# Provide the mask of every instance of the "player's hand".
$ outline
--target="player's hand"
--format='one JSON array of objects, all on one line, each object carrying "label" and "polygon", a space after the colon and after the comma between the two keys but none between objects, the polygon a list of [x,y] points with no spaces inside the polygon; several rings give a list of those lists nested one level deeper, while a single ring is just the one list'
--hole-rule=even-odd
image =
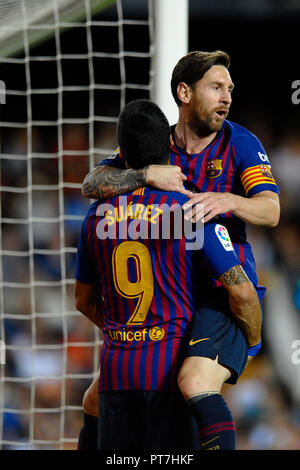
[{"label": "player's hand", "polygon": [[[205,223],[212,219],[216,216],[224,213],[234,211],[235,207],[235,199],[237,196],[231,193],[225,193],[207,192],[205,193],[195,194],[191,197],[189,201],[184,204],[182,208],[186,210],[185,218],[194,222],[200,220]],[[189,207],[191,210],[188,211]]]},{"label": "player's hand", "polygon": [[179,192],[186,195],[191,198],[195,194],[185,189],[183,183],[187,178],[182,172],[180,167],[173,165],[151,165],[147,168],[146,177],[146,183],[158,189],[166,191],[174,191]]}]

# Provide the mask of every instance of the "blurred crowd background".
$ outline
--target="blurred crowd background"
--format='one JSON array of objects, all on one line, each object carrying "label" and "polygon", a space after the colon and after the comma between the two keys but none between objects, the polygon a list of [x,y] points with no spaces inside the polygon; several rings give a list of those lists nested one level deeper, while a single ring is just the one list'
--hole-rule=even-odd
[{"label": "blurred crowd background", "polygon": [[[108,116],[109,120],[93,123],[93,154],[91,159],[91,123],[67,123],[56,126],[32,126],[30,147],[32,159],[28,165],[28,127],[1,125],[1,240],[2,260],[0,338],[4,338],[6,345],[6,365],[0,365],[1,385],[0,399],[3,449],[74,449],[82,421],[81,399],[97,369],[97,360],[101,338],[93,326],[74,309],[74,280],[76,247],[82,218],[90,202],[82,198],[80,188],[83,179],[89,168],[108,155],[116,147],[115,124],[119,112],[120,95],[107,92],[95,98],[95,114]],[[224,393],[237,423],[238,449],[257,450],[300,450],[300,352],[300,288],[300,110],[291,101],[291,82],[298,78],[290,61],[276,62],[278,43],[274,29],[280,18],[246,14],[246,9],[223,19],[207,11],[200,39],[195,16],[190,23],[190,50],[226,50],[232,57],[232,77],[236,86],[230,119],[248,128],[262,141],[271,162],[274,176],[280,186],[281,220],[277,228],[248,227],[248,234],[256,259],[260,283],[269,287],[264,307],[263,348],[235,386],[224,386]],[[28,97],[7,94],[7,104],[1,107],[1,122],[26,122],[28,114]],[[32,97],[32,120],[49,121],[57,112],[57,95],[50,95]],[[0,77],[11,90],[26,90],[24,64],[1,63]],[[63,117],[84,118],[90,114],[86,103],[89,95],[83,92],[64,98]],[[54,89],[58,71],[51,73],[48,62],[43,63],[43,72],[33,60],[31,64],[32,87]],[[75,31],[63,33],[61,46],[65,53],[77,51],[82,45],[81,39],[86,33],[83,27]],[[69,60],[64,77],[68,84],[81,85],[86,83],[82,69],[75,60]],[[127,39],[128,50],[146,50],[149,46],[148,28],[139,28],[140,44],[129,31]],[[135,63],[128,66],[128,75],[135,77],[135,82],[145,84],[149,81],[149,59],[145,59],[137,72]],[[119,43],[112,38],[103,46],[101,27],[92,30],[96,47],[112,51]],[[94,64],[100,83],[115,79],[107,63]],[[264,42],[256,35],[248,48],[243,42],[257,24],[263,25]],[[31,50],[34,57],[51,54],[53,44],[51,40]],[[127,90],[126,101],[148,96],[148,90]],[[295,16],[283,18],[290,26],[294,24]],[[224,37],[220,30],[221,24],[229,33]],[[211,32],[220,34],[212,40]],[[33,188],[28,197],[28,184]],[[241,39],[238,45],[236,39],[240,33]]]}]

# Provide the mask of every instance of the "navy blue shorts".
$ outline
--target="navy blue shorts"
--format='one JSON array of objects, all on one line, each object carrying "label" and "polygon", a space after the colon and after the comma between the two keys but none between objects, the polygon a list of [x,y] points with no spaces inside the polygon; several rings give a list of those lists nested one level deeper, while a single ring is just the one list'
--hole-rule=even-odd
[{"label": "navy blue shorts", "polygon": [[245,337],[234,321],[233,316],[230,310],[227,291],[223,288],[215,288],[201,307],[197,311],[193,318],[188,341],[186,356],[195,356],[206,357],[214,359],[218,356],[218,362],[222,365],[228,368],[231,372],[231,376],[226,382],[231,384],[235,384],[242,373],[246,365],[248,356],[248,346]]},{"label": "navy blue shorts", "polygon": [[126,390],[124,391],[105,391],[99,393],[98,445],[98,450],[164,450],[168,449],[177,450],[199,450],[199,442],[197,424],[188,406],[179,392],[164,392],[156,391]]}]

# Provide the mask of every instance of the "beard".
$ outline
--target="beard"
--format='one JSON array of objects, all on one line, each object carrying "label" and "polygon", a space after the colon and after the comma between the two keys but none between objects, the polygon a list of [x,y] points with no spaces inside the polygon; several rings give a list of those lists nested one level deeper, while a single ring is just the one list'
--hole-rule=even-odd
[{"label": "beard", "polygon": [[227,116],[227,114],[222,118],[219,119],[215,117],[215,112],[205,114],[204,112],[194,110],[191,115],[189,121],[188,119],[188,124],[190,128],[199,138],[208,136],[213,133],[220,131],[223,125],[224,120]]}]

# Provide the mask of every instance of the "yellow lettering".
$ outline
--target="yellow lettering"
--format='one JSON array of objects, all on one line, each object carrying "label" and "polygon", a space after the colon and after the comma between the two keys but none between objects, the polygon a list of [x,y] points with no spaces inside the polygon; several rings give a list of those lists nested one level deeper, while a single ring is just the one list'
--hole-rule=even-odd
[{"label": "yellow lettering", "polygon": [[143,337],[143,341],[145,341],[145,336],[147,332],[147,329],[143,329],[142,332]]},{"label": "yellow lettering", "polygon": [[123,340],[122,335],[122,331],[116,331],[115,334],[115,339],[117,339],[121,341]]},{"label": "yellow lettering", "polygon": [[122,207],[116,208],[115,209],[115,217],[117,222],[119,222],[123,220],[124,220],[124,207],[120,206]]},{"label": "yellow lettering", "polygon": [[163,210],[159,208],[155,208],[156,214],[155,214],[150,218],[150,222],[155,224],[158,222],[154,220],[157,219],[163,212]]},{"label": "yellow lettering", "polygon": [[[133,332],[132,331],[128,331],[127,334],[127,338],[125,338],[129,341],[133,341]],[[128,336],[131,335],[131,338]]]},{"label": "yellow lettering", "polygon": [[127,206],[126,215],[126,220],[128,217],[132,218],[134,217],[132,207],[132,202]]},{"label": "yellow lettering", "polygon": [[108,215],[108,214],[112,214],[112,212],[113,211],[109,210],[105,212],[105,217],[107,221],[107,225],[109,225],[109,226],[113,224],[114,222],[115,224],[115,220],[113,216]]},{"label": "yellow lettering", "polygon": [[112,340],[116,339],[115,338],[114,335],[115,337],[114,332],[114,331],[109,330],[109,335]]},{"label": "yellow lettering", "polygon": [[143,220],[149,220],[149,217],[154,206],[152,205],[150,205],[148,204],[144,212]]},{"label": "yellow lettering", "polygon": [[137,218],[142,220],[142,214],[145,208],[145,205],[141,204],[136,204],[136,209],[134,218],[137,219]]},{"label": "yellow lettering", "polygon": [[142,330],[133,331],[131,330],[127,331],[123,329],[122,331],[120,330],[109,330],[108,332],[109,336],[112,340],[119,341],[127,341],[132,342],[133,340],[138,342],[139,341],[145,341],[146,339],[146,335],[148,334],[148,330],[149,329],[145,328]]},{"label": "yellow lettering", "polygon": [[134,334],[134,340],[136,341],[140,341],[142,336],[142,332],[138,331],[137,330]]}]

